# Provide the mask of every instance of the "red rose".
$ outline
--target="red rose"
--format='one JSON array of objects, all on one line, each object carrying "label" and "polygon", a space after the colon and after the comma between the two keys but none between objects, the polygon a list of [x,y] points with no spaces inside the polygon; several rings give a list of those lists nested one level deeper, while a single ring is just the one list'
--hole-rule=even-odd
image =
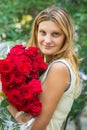
[{"label": "red rose", "polygon": [[23,98],[20,92],[20,90],[16,90],[14,89],[10,91],[10,95],[9,93],[7,100],[8,98],[8,101],[16,107],[18,106],[21,107],[23,103]]},{"label": "red rose", "polygon": [[37,72],[35,72],[32,70],[29,75],[31,79],[38,79],[39,77],[39,73]]},{"label": "red rose", "polygon": [[22,63],[24,62],[21,63],[17,66],[19,71],[24,74],[27,75],[29,75],[31,70],[32,70],[32,68],[31,63]]},{"label": "red rose", "polygon": [[3,91],[6,95],[7,97],[9,94],[9,93],[11,90],[19,88],[19,86],[15,83],[13,82],[9,85],[4,86],[4,84],[2,84],[2,89]]},{"label": "red rose", "polygon": [[10,72],[14,70],[14,66],[13,65],[10,61],[6,60],[2,60],[4,59],[0,60],[0,71],[1,75],[2,73],[6,73],[5,74]]},{"label": "red rose", "polygon": [[29,113],[30,106],[29,101],[30,100],[23,100],[22,106],[21,107],[19,106],[16,107],[18,111],[23,111],[27,113]]},{"label": "red rose", "polygon": [[46,70],[47,69],[47,65],[44,61],[42,57],[42,56],[39,55],[35,58],[37,59],[39,71]]},{"label": "red rose", "polygon": [[10,73],[9,75],[7,74],[3,74],[1,77],[1,81],[3,86],[7,86],[11,84],[13,81],[13,77],[11,77]]},{"label": "red rose", "polygon": [[36,58],[34,58],[32,64],[32,68],[35,68],[32,70],[36,73],[39,69],[39,65]]},{"label": "red rose", "polygon": [[13,63],[15,67],[17,65],[20,64],[19,55],[13,55],[15,56],[11,55],[9,55],[5,58],[8,60],[12,63]]},{"label": "red rose", "polygon": [[[42,105],[39,99],[35,97],[34,97],[29,105],[30,109],[29,110],[29,114],[30,114],[34,116],[38,116],[40,114],[42,107]],[[27,110],[27,112],[28,112],[28,111]]]},{"label": "red rose", "polygon": [[34,79],[32,79],[29,83],[29,85],[32,90],[34,94],[40,94],[42,91],[41,84],[40,80]]},{"label": "red rose", "polygon": [[20,92],[24,99],[28,99],[28,100],[32,98],[33,97],[33,93],[31,88],[30,88],[29,84],[23,84],[20,89]]},{"label": "red rose", "polygon": [[25,75],[22,74],[22,73],[15,69],[13,72],[14,73],[11,73],[10,77],[11,75],[14,82],[15,80],[15,83],[20,84],[18,83],[23,83],[26,79]]},{"label": "red rose", "polygon": [[19,55],[24,53],[25,51],[25,47],[22,45],[14,45],[16,46],[12,47],[9,54],[12,55]]},{"label": "red rose", "polygon": [[27,62],[28,64],[28,62],[31,63],[31,59],[27,56],[24,54],[20,55],[20,57],[19,62],[22,63],[22,62],[25,63]]},{"label": "red rose", "polygon": [[31,58],[36,56],[38,53],[38,48],[34,47],[29,47],[26,49],[26,53],[30,58],[31,56]]}]

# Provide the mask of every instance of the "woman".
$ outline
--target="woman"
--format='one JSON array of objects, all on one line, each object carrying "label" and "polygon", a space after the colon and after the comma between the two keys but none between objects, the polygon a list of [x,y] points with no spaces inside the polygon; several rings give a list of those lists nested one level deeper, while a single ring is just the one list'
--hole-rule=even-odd
[{"label": "woman", "polygon": [[[32,29],[31,38],[29,42],[28,46],[35,46],[39,48],[41,54],[48,65],[47,71],[41,76],[42,86],[43,93],[40,95],[40,99],[42,103],[42,110],[39,116],[35,118],[32,118],[29,122],[25,123],[22,129],[35,130],[60,130],[64,121],[65,121],[67,116],[71,109],[72,105],[74,101],[79,95],[81,91],[81,88],[79,84],[80,83],[80,79],[78,71],[79,67],[78,63],[78,59],[73,49],[73,28],[71,19],[69,15],[65,9],[58,7],[51,7],[44,10],[38,14],[34,21]],[[31,123],[31,127],[30,129],[30,125]]]},{"label": "woman", "polygon": [[49,66],[47,70],[43,76],[42,77],[42,87],[43,91],[40,97],[40,98],[42,102],[42,109],[41,113],[36,119],[32,126],[31,130],[60,130],[62,125],[71,109],[72,105],[74,101],[79,95],[81,91],[81,88],[79,84],[80,83],[80,79],[78,71],[78,59],[74,51],[73,46],[73,28],[71,19],[69,15],[65,9],[58,7],[51,7],[44,10],[38,14],[33,24],[32,32],[31,34],[31,38],[28,45],[30,46],[34,46],[38,47],[45,60],[48,64]]}]

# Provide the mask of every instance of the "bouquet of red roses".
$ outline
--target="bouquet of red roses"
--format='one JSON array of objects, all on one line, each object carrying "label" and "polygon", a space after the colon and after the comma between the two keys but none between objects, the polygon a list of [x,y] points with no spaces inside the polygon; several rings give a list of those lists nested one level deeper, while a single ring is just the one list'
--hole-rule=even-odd
[{"label": "bouquet of red roses", "polygon": [[39,79],[41,72],[42,72],[47,69],[47,67],[46,62],[45,64],[41,55],[39,55],[38,48],[34,47],[29,47],[27,48],[22,45],[15,45],[15,46],[11,48],[10,52],[8,54],[5,59],[1,59],[0,62],[0,70],[2,86],[2,90],[5,94],[6,95],[6,99],[19,111],[23,111],[30,114],[34,116],[38,116],[41,110],[42,106],[42,105],[39,99],[39,95],[42,91],[41,87],[41,83]]}]

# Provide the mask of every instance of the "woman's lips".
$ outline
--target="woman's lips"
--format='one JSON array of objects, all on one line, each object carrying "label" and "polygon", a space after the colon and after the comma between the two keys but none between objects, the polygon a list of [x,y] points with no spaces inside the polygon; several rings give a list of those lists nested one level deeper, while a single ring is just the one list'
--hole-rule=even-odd
[{"label": "woman's lips", "polygon": [[50,49],[54,46],[44,46],[45,49]]}]

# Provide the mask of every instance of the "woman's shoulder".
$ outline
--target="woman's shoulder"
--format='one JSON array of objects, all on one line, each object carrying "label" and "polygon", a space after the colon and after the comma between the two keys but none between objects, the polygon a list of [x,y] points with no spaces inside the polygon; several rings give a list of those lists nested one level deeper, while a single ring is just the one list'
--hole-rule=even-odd
[{"label": "woman's shoulder", "polygon": [[64,59],[60,59],[53,61],[50,65],[50,66],[56,63],[60,63],[60,62],[66,65],[70,66],[68,60]]},{"label": "woman's shoulder", "polygon": [[49,66],[47,70],[49,73],[49,69],[50,71],[51,67],[54,67],[55,69],[56,66],[62,68],[66,67],[66,69],[67,67],[69,71],[72,71],[72,69],[69,63],[66,59],[60,59],[53,61]]},{"label": "woman's shoulder", "polygon": [[64,74],[68,75],[66,74],[70,73],[70,66],[67,61],[63,59],[58,59],[60,60],[56,60],[51,63],[48,67],[48,68],[45,73],[44,76],[43,80],[44,79],[45,79],[49,73],[50,71],[50,74],[59,74],[57,75],[61,74],[65,75]]},{"label": "woman's shoulder", "polygon": [[53,62],[49,65],[48,71],[49,70],[57,72],[58,70],[58,72],[62,72],[68,69],[69,64],[64,60],[57,60]]}]

